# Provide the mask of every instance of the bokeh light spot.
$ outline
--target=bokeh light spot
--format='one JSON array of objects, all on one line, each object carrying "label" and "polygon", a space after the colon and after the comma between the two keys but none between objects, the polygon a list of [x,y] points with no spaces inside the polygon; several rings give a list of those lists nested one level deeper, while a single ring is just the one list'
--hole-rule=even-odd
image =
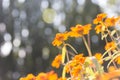
[{"label": "bokeh light spot", "polygon": [[20,14],[20,18],[23,20],[25,20],[27,16],[26,12],[25,11],[21,11]]},{"label": "bokeh light spot", "polygon": [[22,32],[21,33],[23,37],[28,37],[29,35],[29,33],[28,29],[22,29]]},{"label": "bokeh light spot", "polygon": [[48,8],[44,10],[43,13],[42,17],[45,22],[48,23],[53,23],[54,19],[56,15],[56,11],[53,9]]},{"label": "bokeh light spot", "polygon": [[65,32],[66,28],[64,25],[62,25],[58,27],[59,32]]},{"label": "bokeh light spot", "polygon": [[49,56],[50,51],[48,47],[44,47],[42,50],[42,58],[46,60],[47,58],[48,60]]},{"label": "bokeh light spot", "polygon": [[85,1],[86,0],[77,0],[78,4],[80,5],[84,5]]},{"label": "bokeh light spot", "polygon": [[12,37],[9,33],[5,33],[4,35],[4,39],[5,41],[9,41],[13,38]]},{"label": "bokeh light spot", "polygon": [[19,3],[24,3],[26,1],[24,0],[18,0]]},{"label": "bokeh light spot", "polygon": [[21,40],[17,38],[15,38],[13,42],[13,44],[15,47],[19,47],[21,43]]},{"label": "bokeh light spot", "polygon": [[6,25],[4,23],[0,23],[0,32],[4,32],[6,29]]},{"label": "bokeh light spot", "polygon": [[[63,5],[63,4],[60,3],[60,1],[53,3],[52,8],[56,10],[60,10]],[[62,5],[62,6],[61,7],[61,5]]]},{"label": "bokeh light spot", "polygon": [[18,79],[20,77],[20,73],[19,72],[15,72],[12,74],[13,78],[14,79]]},{"label": "bokeh light spot", "polygon": [[96,35],[94,35],[91,37],[91,41],[96,44],[97,42],[98,44],[98,36]]},{"label": "bokeh light spot", "polygon": [[5,42],[1,47],[1,54],[0,55],[3,57],[5,57],[9,55],[12,49],[12,43],[8,41],[9,42]]},{"label": "bokeh light spot", "polygon": [[52,29],[50,28],[46,28],[44,32],[46,35],[51,35],[52,33]]},{"label": "bokeh light spot", "polygon": [[45,8],[47,8],[49,4],[47,0],[43,0],[41,3],[41,6],[40,7],[44,9]]},{"label": "bokeh light spot", "polygon": [[3,9],[5,9],[9,8],[10,4],[10,0],[3,0],[2,5]]},{"label": "bokeh light spot", "polygon": [[26,51],[24,49],[20,49],[18,53],[18,56],[21,58],[25,58],[26,56]]},{"label": "bokeh light spot", "polygon": [[62,20],[62,16],[60,15],[56,15],[54,21],[54,25],[57,26],[61,24]]},{"label": "bokeh light spot", "polygon": [[19,15],[19,11],[17,9],[13,9],[12,12],[12,16],[14,17],[18,17]]}]

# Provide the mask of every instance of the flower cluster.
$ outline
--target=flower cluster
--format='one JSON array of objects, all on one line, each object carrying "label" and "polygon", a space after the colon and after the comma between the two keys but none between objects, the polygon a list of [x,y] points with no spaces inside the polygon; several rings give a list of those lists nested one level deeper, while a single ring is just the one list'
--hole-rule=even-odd
[{"label": "flower cluster", "polygon": [[84,26],[79,24],[74,27],[70,27],[72,28],[70,30],[72,31],[61,33],[57,33],[53,42],[51,43],[55,46],[59,46],[63,43],[69,38],[67,37],[77,37],[75,38],[79,37],[83,37],[81,36],[88,34],[89,32],[92,28],[91,29],[91,24],[84,25]]},{"label": "flower cluster", "polygon": [[[58,48],[62,48],[62,52],[56,56],[51,65],[53,67],[58,69],[61,66],[63,69],[60,79],[58,76],[54,71],[52,71],[45,73],[41,73],[36,76],[29,74],[25,77],[24,78],[20,78],[20,80],[119,80],[120,74],[119,63],[120,65],[120,48],[117,46],[120,44],[118,31],[115,27],[116,25],[120,25],[120,17],[107,17],[107,14],[103,13],[100,14],[98,14],[96,18],[93,20],[93,24],[95,24],[95,28],[94,29],[96,32],[96,34],[100,34],[101,36],[101,40],[104,40],[105,42],[106,43],[104,48],[105,52],[104,53],[96,52],[97,53],[93,54],[90,48],[89,42],[87,41],[85,36],[89,34],[92,29],[92,24],[83,25],[79,24],[78,23],[75,27],[71,27],[70,30],[62,33],[57,33],[52,43],[54,45],[52,46],[57,46]],[[73,38],[82,38],[88,53],[88,56],[84,56],[84,53],[78,53],[71,44],[67,43],[67,41],[70,37]],[[68,47],[74,51],[71,52],[67,50],[67,49]],[[104,64],[104,62],[107,62],[107,68]],[[107,70],[107,72],[103,69],[106,68]]]},{"label": "flower cluster", "polygon": [[19,79],[21,80],[66,80],[66,78],[62,79],[64,78],[58,78],[58,75],[53,71],[51,71],[46,73],[42,72],[37,75],[37,76],[32,75],[34,74],[29,74],[25,77]]}]

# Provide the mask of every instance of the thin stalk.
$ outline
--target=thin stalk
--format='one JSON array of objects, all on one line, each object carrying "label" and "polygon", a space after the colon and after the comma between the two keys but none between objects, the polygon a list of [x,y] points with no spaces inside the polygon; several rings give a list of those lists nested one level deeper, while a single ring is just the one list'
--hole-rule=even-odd
[{"label": "thin stalk", "polygon": [[118,32],[116,30],[116,36],[118,39],[119,36]]},{"label": "thin stalk", "polygon": [[[117,69],[117,66],[115,62],[113,60],[112,62],[113,64],[116,69]],[[108,53],[108,54],[111,58],[112,56],[112,54],[110,50]],[[105,36],[105,42],[108,43],[108,42]]]},{"label": "thin stalk", "polygon": [[70,45],[71,44],[65,44],[68,46],[77,54],[79,53],[75,50],[75,48]]},{"label": "thin stalk", "polygon": [[111,36],[109,31],[108,30],[108,35],[109,35],[112,41],[114,41],[114,38]]},{"label": "thin stalk", "polygon": [[[107,29],[108,33],[112,41],[113,41],[113,38],[112,38],[108,29],[107,27]],[[112,62],[113,64],[116,69],[117,69],[117,66],[113,60]],[[112,56],[111,52],[108,52],[109,56],[111,57]],[[102,25],[106,27],[106,26],[102,21],[101,23]],[[108,43],[107,39],[106,38],[105,36],[105,42]]]},{"label": "thin stalk", "polygon": [[[67,51],[71,56],[75,56],[75,54],[73,52]],[[62,49],[62,47],[58,47],[58,49]]]},{"label": "thin stalk", "polygon": [[70,61],[69,56],[67,51],[66,54],[68,63]]},{"label": "thin stalk", "polygon": [[88,45],[91,50],[90,38],[90,32],[87,36]]},{"label": "thin stalk", "polygon": [[[108,29],[108,34],[110,37],[113,42],[114,40],[114,36],[111,36],[109,31]],[[118,50],[120,50],[117,45],[116,48]]]},{"label": "thin stalk", "polygon": [[87,49],[88,53],[91,58],[92,54],[87,42],[84,36],[82,37],[83,39],[83,41]]}]

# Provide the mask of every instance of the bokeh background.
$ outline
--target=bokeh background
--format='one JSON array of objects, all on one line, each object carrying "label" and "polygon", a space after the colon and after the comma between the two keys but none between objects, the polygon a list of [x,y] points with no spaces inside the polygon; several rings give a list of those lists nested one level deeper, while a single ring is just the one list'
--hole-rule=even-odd
[{"label": "bokeh background", "polygon": [[[0,0],[0,80],[18,80],[21,76],[25,76],[29,73],[33,73],[35,75],[39,73],[40,72],[46,72],[52,70],[51,63],[53,59],[60,51],[59,49],[51,45],[53,39],[54,39],[55,34],[59,32],[63,32],[67,30],[72,26],[74,26],[79,23],[79,24],[83,24],[92,23],[92,21],[96,16],[99,12],[100,13],[104,12],[108,14],[108,16],[116,16],[120,15],[120,0]],[[90,34],[90,39],[92,51],[94,53],[99,52],[103,52],[104,41],[101,41],[98,34],[97,36],[93,30]],[[86,48],[82,45],[84,45],[81,39],[74,39],[69,41],[77,50],[77,51],[81,53],[84,52],[85,55],[87,55]],[[61,70],[57,70],[55,71],[59,73],[57,74],[60,74]],[[116,26],[117,29],[120,29],[120,28]]]}]

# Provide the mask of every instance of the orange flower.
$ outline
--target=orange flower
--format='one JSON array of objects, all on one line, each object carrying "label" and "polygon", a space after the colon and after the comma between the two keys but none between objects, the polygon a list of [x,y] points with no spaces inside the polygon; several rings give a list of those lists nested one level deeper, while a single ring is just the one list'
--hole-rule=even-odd
[{"label": "orange flower", "polygon": [[65,72],[67,73],[71,72],[73,68],[77,65],[78,65],[79,62],[75,61],[71,61],[73,60],[69,61],[69,63],[65,65]]},{"label": "orange flower", "polygon": [[66,80],[68,79],[64,78],[61,77],[57,80]]},{"label": "orange flower", "polygon": [[118,56],[115,60],[116,63],[119,64],[120,64],[120,56]]},{"label": "orange flower", "polygon": [[71,31],[69,32],[69,36],[72,37],[80,37],[84,35],[88,34],[91,29],[91,24],[88,24],[83,26],[79,24],[74,27],[71,27]]},{"label": "orange flower", "polygon": [[36,78],[38,78],[35,80],[49,80],[47,78],[47,74],[43,72],[42,72],[38,74]]},{"label": "orange flower", "polygon": [[28,74],[26,77],[22,78],[19,79],[21,80],[36,80],[36,77],[32,74]]},{"label": "orange flower", "polygon": [[74,55],[76,56],[72,59],[75,61],[81,64],[84,64],[85,60],[85,57],[83,57],[83,54],[77,54],[79,55]]},{"label": "orange flower", "polygon": [[[65,68],[65,72],[68,73],[69,73],[73,66],[72,67],[70,63],[69,63],[64,66]],[[70,61],[69,60],[69,62],[70,62]]]},{"label": "orange flower", "polygon": [[60,46],[66,39],[67,41],[68,36],[67,32],[63,33],[57,33],[53,42],[51,43],[55,46]]},{"label": "orange flower", "polygon": [[[113,80],[117,77],[120,77],[120,69],[112,71],[111,72],[102,74],[101,79],[98,80]],[[118,78],[117,80],[119,80]]]},{"label": "orange flower", "polygon": [[89,32],[92,28],[91,29],[91,24],[88,24],[83,26],[84,30],[83,34],[85,35],[89,33]]},{"label": "orange flower", "polygon": [[102,55],[101,53],[97,53],[93,56],[95,56],[97,60],[101,62],[99,63],[101,64],[104,62],[102,61],[100,61],[101,59]]},{"label": "orange flower", "polygon": [[79,37],[83,36],[83,31],[84,29],[82,25],[78,24],[78,25],[75,26],[77,27],[71,27],[71,31],[69,33],[70,37]]},{"label": "orange flower", "polygon": [[80,72],[82,68],[82,66],[78,65],[76,66],[72,69],[71,74],[73,77],[79,77],[80,76]]},{"label": "orange flower", "polygon": [[57,80],[58,79],[58,75],[53,71],[51,71],[47,73],[48,80]]},{"label": "orange flower", "polygon": [[106,26],[110,27],[111,26],[115,26],[116,23],[120,18],[116,18],[112,17],[113,18],[107,18],[105,21]]},{"label": "orange flower", "polygon": [[117,46],[116,45],[114,41],[110,42],[108,42],[105,46],[105,50],[109,50],[111,47],[111,50],[115,50]]},{"label": "orange flower", "polygon": [[115,67],[114,66],[110,66],[108,69],[109,72],[111,72],[115,70]]},{"label": "orange flower", "polygon": [[107,15],[104,13],[100,13],[102,14],[98,14],[97,16],[98,17],[94,19],[93,22],[94,24],[98,24],[98,23],[103,21],[103,20]]},{"label": "orange flower", "polygon": [[53,66],[51,67],[59,68],[62,61],[62,55],[60,54],[58,54],[53,61],[51,65]]},{"label": "orange flower", "polygon": [[103,31],[102,28],[102,24],[101,26],[100,24],[96,26],[95,29],[97,34],[98,34]]},{"label": "orange flower", "polygon": [[[83,57],[83,54],[78,54],[80,55],[77,55],[65,65],[65,69],[68,74],[69,72],[73,74],[75,73],[73,72],[76,72],[76,69],[75,67],[79,67],[79,72],[82,68],[83,63],[84,65],[85,57]],[[74,70],[75,70],[75,71],[74,71]]]},{"label": "orange flower", "polygon": [[21,80],[25,80],[25,78],[21,77],[23,78],[18,79]]},{"label": "orange flower", "polygon": [[[35,80],[56,80],[58,79],[58,75],[53,71],[51,71],[46,73],[42,72],[37,75]],[[34,80],[35,79],[28,79],[30,80]]]}]

